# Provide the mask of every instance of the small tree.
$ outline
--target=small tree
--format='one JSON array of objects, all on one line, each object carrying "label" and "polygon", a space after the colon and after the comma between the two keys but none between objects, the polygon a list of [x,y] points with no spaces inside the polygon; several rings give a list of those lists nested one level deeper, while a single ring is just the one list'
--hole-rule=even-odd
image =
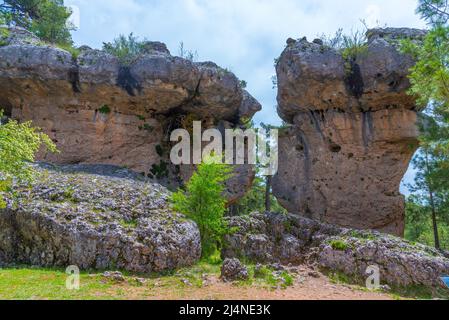
[{"label": "small tree", "polygon": [[174,209],[184,214],[189,218],[196,222],[200,231],[202,247],[202,257],[207,258],[214,254],[217,249],[221,246],[222,237],[230,231],[224,217],[226,209],[226,201],[223,195],[225,188],[225,181],[230,178],[232,169],[229,165],[213,163],[212,161],[207,161],[199,165],[197,169],[187,184],[184,190],[180,190],[172,195],[171,199]]},{"label": "small tree", "polygon": [[[33,178],[34,170],[29,163],[34,161],[36,152],[40,149],[41,145],[45,145],[51,152],[57,152],[56,147],[49,137],[41,132],[40,129],[31,127],[31,122],[19,123],[16,121],[12,120],[0,126],[0,194],[8,190],[12,183],[13,179],[20,181],[29,181]],[[4,208],[6,204],[0,195],[0,208]],[[4,114],[0,109],[0,120]]]},{"label": "small tree", "polygon": [[60,45],[71,46],[73,43],[70,32],[76,28],[67,21],[72,13],[70,9],[64,5],[64,0],[5,0],[0,6],[0,14],[8,25],[13,25],[22,27],[32,32],[43,40]]}]

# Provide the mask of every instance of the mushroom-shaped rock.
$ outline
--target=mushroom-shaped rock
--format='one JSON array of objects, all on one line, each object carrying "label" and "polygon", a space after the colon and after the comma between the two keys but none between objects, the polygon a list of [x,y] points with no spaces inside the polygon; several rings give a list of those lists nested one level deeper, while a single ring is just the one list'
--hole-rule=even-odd
[{"label": "mushroom-shaped rock", "polygon": [[411,57],[398,52],[398,40],[405,37],[419,40],[425,35],[424,31],[409,29],[377,29],[368,31],[366,49],[356,56],[350,57],[317,41],[310,43],[305,39],[290,43],[282,54],[277,65],[278,85],[278,110],[281,117],[292,125],[281,134],[279,145],[279,171],[273,182],[273,190],[282,205],[291,212],[299,213],[311,218],[341,226],[377,230],[403,236],[404,226],[404,199],[398,188],[417,146],[418,131],[415,98],[406,94],[410,84],[407,75],[414,62]]}]

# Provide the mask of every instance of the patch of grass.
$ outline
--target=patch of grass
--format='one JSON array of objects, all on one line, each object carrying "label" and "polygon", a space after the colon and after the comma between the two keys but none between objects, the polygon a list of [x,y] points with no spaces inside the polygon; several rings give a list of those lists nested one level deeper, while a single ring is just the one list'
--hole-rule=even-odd
[{"label": "patch of grass", "polygon": [[78,48],[76,48],[71,45],[58,44],[57,47],[68,52],[72,55],[72,59],[75,60],[78,58],[81,52]]},{"label": "patch of grass", "polygon": [[346,241],[338,239],[333,239],[335,240],[331,240],[329,243],[331,246],[333,250],[342,251],[344,251],[348,249],[349,247],[348,243]]},{"label": "patch of grass", "polygon": [[423,300],[440,299],[449,300],[449,290],[441,288],[430,288],[422,286],[416,285],[405,287],[394,287],[391,291],[391,295],[396,299],[412,298],[413,299]]}]

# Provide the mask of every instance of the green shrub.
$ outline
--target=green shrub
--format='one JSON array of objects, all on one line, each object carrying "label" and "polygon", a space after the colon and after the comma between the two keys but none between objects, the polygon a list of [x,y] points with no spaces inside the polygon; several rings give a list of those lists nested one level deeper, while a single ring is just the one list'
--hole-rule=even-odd
[{"label": "green shrub", "polygon": [[344,34],[342,29],[340,28],[335,34],[334,36],[330,37],[324,35],[320,37],[324,46],[335,49],[341,53],[343,58],[346,62],[345,68],[349,70],[351,61],[355,61],[357,58],[366,54],[368,49],[367,40],[366,36],[363,32],[359,31],[352,31],[351,34]]},{"label": "green shrub", "polygon": [[58,44],[57,47],[63,50],[67,51],[72,55],[72,59],[76,60],[78,57],[80,53],[80,50],[72,45],[70,44]]},{"label": "green shrub", "polygon": [[10,34],[9,30],[5,28],[0,28],[0,46],[4,46],[8,44],[7,40]]},{"label": "green shrub", "polygon": [[228,165],[212,163],[210,161],[201,163],[187,184],[185,190],[180,190],[172,195],[171,201],[175,210],[179,211],[197,223],[200,231],[202,247],[202,257],[209,257],[221,246],[222,236],[231,232],[231,231],[223,217],[226,209],[226,201],[223,195],[225,188],[225,182],[231,175],[232,168]]},{"label": "green shrub", "polygon": [[[14,178],[19,181],[28,181],[32,180],[34,173],[34,169],[28,164],[34,161],[35,155],[43,144],[52,152],[57,152],[56,147],[49,137],[41,132],[39,128],[32,128],[31,122],[19,123],[15,120],[11,120],[6,123],[0,125],[0,194],[8,191]],[[5,202],[0,195],[0,208],[4,208]],[[4,112],[0,109],[0,120]]]},{"label": "green shrub", "polygon": [[111,111],[110,107],[108,105],[104,105],[102,106],[97,110],[102,114],[109,114]]}]

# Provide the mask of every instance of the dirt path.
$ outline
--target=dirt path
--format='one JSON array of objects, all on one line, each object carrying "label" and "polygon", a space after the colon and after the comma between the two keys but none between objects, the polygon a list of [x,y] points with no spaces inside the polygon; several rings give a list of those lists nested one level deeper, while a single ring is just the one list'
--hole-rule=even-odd
[{"label": "dirt path", "polygon": [[359,287],[342,284],[336,284],[331,282],[328,278],[320,274],[318,278],[307,274],[296,277],[294,285],[284,289],[275,289],[257,286],[243,285],[222,282],[216,275],[209,276],[202,287],[190,286],[168,286],[165,284],[156,282],[151,288],[130,288],[122,285],[123,295],[126,299],[170,300],[174,299],[185,300],[393,300],[392,296],[387,294],[369,291]]}]

